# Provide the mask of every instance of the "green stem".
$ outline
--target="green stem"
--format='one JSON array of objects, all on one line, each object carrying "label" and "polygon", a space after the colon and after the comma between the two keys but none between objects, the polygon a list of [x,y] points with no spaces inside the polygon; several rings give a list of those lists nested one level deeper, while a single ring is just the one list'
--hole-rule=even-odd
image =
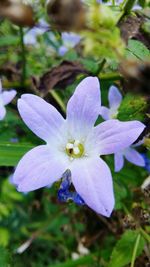
[{"label": "green stem", "polygon": [[137,0],[127,0],[124,7],[124,15],[128,15],[131,11],[136,1]]},{"label": "green stem", "polygon": [[121,74],[119,73],[111,72],[113,73],[101,73],[99,76],[101,80],[121,80],[122,78]]},{"label": "green stem", "polygon": [[64,113],[66,113],[66,108],[62,100],[56,91],[52,90],[50,90],[50,93],[55,100],[59,105]]},{"label": "green stem", "polygon": [[131,263],[130,267],[134,267],[135,262],[137,253],[137,251],[139,244],[141,236],[141,234],[138,234],[135,244],[133,251],[132,260],[131,258]]},{"label": "green stem", "polygon": [[97,76],[100,75],[101,72],[105,65],[106,61],[105,57],[99,64],[98,62],[99,67],[96,74]]},{"label": "green stem", "polygon": [[150,236],[146,233],[144,229],[141,228],[139,229],[141,233],[145,239],[146,240],[147,240],[149,244],[150,242]]},{"label": "green stem", "polygon": [[23,29],[24,28],[20,27],[20,39],[21,51],[22,67],[21,83],[21,87],[22,85],[24,88],[26,77],[26,51],[24,41],[24,36]]},{"label": "green stem", "polygon": [[127,0],[122,0],[124,1],[120,3],[121,10],[122,8],[123,10],[124,5],[125,7],[126,1]]}]

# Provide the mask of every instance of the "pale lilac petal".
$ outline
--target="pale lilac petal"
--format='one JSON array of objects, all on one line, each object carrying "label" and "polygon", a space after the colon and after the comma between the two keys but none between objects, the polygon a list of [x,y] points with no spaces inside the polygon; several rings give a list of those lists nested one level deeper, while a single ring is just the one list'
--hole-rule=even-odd
[{"label": "pale lilac petal", "polygon": [[124,164],[124,157],[122,152],[118,152],[114,154],[114,158],[115,168],[115,172],[118,172],[123,168]]},{"label": "pale lilac petal", "polygon": [[64,56],[68,50],[68,48],[64,46],[60,46],[59,51],[58,49],[58,53],[60,56]]},{"label": "pale lilac petal", "polygon": [[110,154],[115,153],[125,148],[130,146],[139,136],[143,131],[145,127],[146,126],[142,123],[138,121],[123,122],[116,120],[107,120],[94,128],[93,133],[94,131],[94,136],[90,138],[95,139],[95,145],[98,149],[99,154],[102,155]]},{"label": "pale lilac petal", "polygon": [[67,48],[72,48],[76,46],[80,41],[81,40],[81,36],[72,32],[68,33],[69,32],[63,32],[61,36],[62,36],[62,40],[64,44],[64,46],[69,47]]},{"label": "pale lilac petal", "polygon": [[6,114],[6,110],[4,106],[1,104],[0,105],[0,120],[3,120]]},{"label": "pale lilac petal", "polygon": [[42,139],[48,142],[52,142],[53,138],[55,140],[62,136],[62,134],[61,130],[63,126],[65,121],[59,112],[51,105],[39,97],[31,94],[24,94],[18,101],[18,106],[19,112],[23,120],[30,129],[38,136]]},{"label": "pale lilac petal", "polygon": [[144,168],[145,164],[145,161],[143,157],[139,152],[132,148],[128,148],[127,150],[126,148],[124,155],[127,160],[132,163],[138,166],[143,166]]},{"label": "pale lilac petal", "polygon": [[114,108],[113,107],[117,108],[119,107],[122,100],[122,96],[118,89],[116,88],[118,87],[112,86],[111,86],[109,90],[108,98],[109,100],[109,104],[110,108]]},{"label": "pale lilac petal", "polygon": [[104,161],[98,157],[94,157],[89,159],[89,158],[82,160],[76,160],[71,166],[72,180],[76,190],[78,193],[89,207],[99,214],[101,214],[107,217],[109,217],[113,209],[114,205],[114,198],[112,180],[110,169]]},{"label": "pale lilac petal", "polygon": [[8,91],[3,91],[1,96],[2,98],[3,104],[6,105],[10,103],[14,98],[15,97],[17,92],[15,91],[17,90],[12,90]]},{"label": "pale lilac petal", "polygon": [[89,130],[94,124],[99,114],[100,107],[101,103],[100,98],[100,87],[98,78],[94,77],[88,77],[84,79],[83,79],[79,85],[77,87],[73,95],[70,99],[67,106],[67,120],[69,127],[69,129],[71,133],[75,133],[76,135],[81,132],[87,133]]},{"label": "pale lilac petal", "polygon": [[109,112],[110,114],[110,110],[106,107],[102,106],[100,108],[100,114],[104,120],[106,120],[110,119],[109,115],[110,115]]},{"label": "pale lilac petal", "polygon": [[67,158],[60,153],[58,151],[57,153],[50,149],[52,148],[47,145],[42,145],[37,147],[36,147],[25,154],[18,164],[13,177],[13,183],[17,185],[18,189],[18,191],[24,192],[28,192],[51,184],[58,180],[66,169],[68,165],[68,163]]}]

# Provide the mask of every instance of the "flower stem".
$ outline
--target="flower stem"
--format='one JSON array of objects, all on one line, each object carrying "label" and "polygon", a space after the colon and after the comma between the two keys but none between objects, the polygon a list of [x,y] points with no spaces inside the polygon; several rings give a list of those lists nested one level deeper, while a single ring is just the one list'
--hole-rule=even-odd
[{"label": "flower stem", "polygon": [[136,1],[137,0],[127,0],[124,6],[124,15],[128,15],[131,11]]},{"label": "flower stem", "polygon": [[112,72],[108,73],[101,73],[99,76],[101,80],[121,80],[122,78],[121,74],[116,72]]},{"label": "flower stem", "polygon": [[26,53],[24,41],[24,36],[23,29],[20,25],[20,41],[21,51],[22,67],[21,82],[21,86],[23,86],[24,88],[26,77]]},{"label": "flower stem", "polygon": [[102,61],[98,62],[98,69],[96,73],[94,74],[97,76],[98,76],[102,73],[101,72],[103,69],[105,65],[106,61],[105,57]]},{"label": "flower stem", "polygon": [[145,239],[146,240],[147,240],[149,244],[150,242],[150,236],[146,233],[144,229],[141,228],[139,229],[141,233]]},{"label": "flower stem", "polygon": [[62,100],[56,91],[52,90],[50,90],[50,93],[55,100],[59,105],[64,113],[66,113],[66,108]]},{"label": "flower stem", "polygon": [[136,257],[137,251],[139,244],[141,236],[141,234],[138,234],[135,244],[133,251],[132,260],[131,258],[131,263],[130,267],[134,267]]}]

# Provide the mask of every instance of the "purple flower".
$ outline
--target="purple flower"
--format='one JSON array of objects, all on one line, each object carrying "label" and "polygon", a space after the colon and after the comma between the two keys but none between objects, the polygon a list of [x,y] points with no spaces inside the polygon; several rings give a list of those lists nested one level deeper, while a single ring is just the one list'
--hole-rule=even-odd
[{"label": "purple flower", "polygon": [[62,32],[61,38],[62,36],[62,41],[63,45],[61,46],[60,47],[58,52],[60,56],[64,56],[67,51],[72,48],[73,48],[80,42],[81,38],[78,34],[73,33],[69,32],[71,33],[64,32],[63,34]]},{"label": "purple flower", "polygon": [[116,153],[115,153],[114,157],[115,161],[115,171],[118,172],[123,168],[124,164],[124,158],[135,165],[143,167],[145,166],[145,162],[143,156],[137,151],[132,147],[129,147],[125,149]]},{"label": "purple flower", "polygon": [[0,120],[3,120],[6,114],[6,110],[5,105],[9,104],[13,99],[16,95],[16,91],[15,90],[3,91],[2,92],[2,88],[1,79],[0,82]]},{"label": "purple flower", "polygon": [[122,100],[122,96],[118,89],[116,88],[118,87],[112,86],[111,86],[109,90],[108,96],[109,104],[109,108],[102,106],[101,106],[100,110],[100,114],[104,120],[113,119],[117,117],[118,111],[120,105]]},{"label": "purple flower", "polygon": [[63,173],[67,170],[71,170],[71,181],[74,186],[76,191],[88,206],[98,213],[108,217],[111,213],[114,206],[114,197],[112,179],[110,170],[106,163],[99,156],[115,153],[127,147],[133,143],[141,133],[145,127],[140,121],[121,122],[117,120],[109,120],[102,123],[95,127],[94,124],[99,114],[100,100],[100,91],[99,82],[96,77],[87,77],[77,87],[73,95],[70,99],[67,106],[67,116],[66,121],[61,115],[53,106],[49,104],[39,97],[31,94],[24,94],[18,101],[18,107],[21,117],[29,128],[47,144],[36,147],[28,152],[20,161],[15,171],[13,179],[19,191],[28,192],[46,186],[55,182],[61,178]]},{"label": "purple flower", "polygon": [[24,34],[24,43],[27,45],[36,45],[37,43],[37,38],[38,36],[43,34],[47,31],[49,26],[48,25],[44,20],[40,20],[40,24],[38,26],[34,27],[28,31],[28,32]]},{"label": "purple flower", "polygon": [[[143,158],[141,154],[133,148],[139,145],[133,145],[135,146],[125,148],[125,149],[119,151],[114,155],[115,165],[115,171],[118,172],[123,168],[124,164],[124,158],[128,160],[130,162],[138,166],[145,166],[145,163]],[[122,96],[117,87],[113,86],[111,86],[109,90],[108,96],[109,104],[109,108],[102,106],[100,109],[100,114],[105,120],[109,120],[117,117],[118,111],[120,105],[122,100]],[[139,144],[140,145],[142,142],[139,143]]]},{"label": "purple flower", "polygon": [[[102,0],[96,0],[97,3],[103,4],[111,6],[113,6],[112,1],[113,0],[109,1],[106,2]],[[115,0],[115,5],[120,5],[124,3],[124,1],[122,0]],[[141,9],[141,6],[139,4],[135,4],[133,7],[133,10]]]},{"label": "purple flower", "polygon": [[[95,2],[99,3],[103,4],[101,3],[108,5],[112,5],[112,1],[105,2],[102,0],[98,0]],[[115,4],[119,5],[120,4],[124,1],[122,0],[115,0]]]}]

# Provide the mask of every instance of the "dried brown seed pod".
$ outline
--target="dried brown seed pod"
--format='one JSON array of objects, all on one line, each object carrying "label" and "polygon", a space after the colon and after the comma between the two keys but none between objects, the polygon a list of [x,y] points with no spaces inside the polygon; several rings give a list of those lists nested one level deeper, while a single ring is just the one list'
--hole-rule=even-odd
[{"label": "dried brown seed pod", "polygon": [[1,4],[0,11],[0,17],[9,19],[11,22],[19,26],[27,27],[31,27],[35,25],[33,10],[31,6],[29,5],[23,4],[22,1],[18,0],[9,0],[3,1],[5,0],[0,0],[0,6]]},{"label": "dried brown seed pod", "polygon": [[136,224],[133,217],[129,214],[127,214],[123,219],[123,227],[126,229],[136,229]]},{"label": "dried brown seed pod", "polygon": [[60,31],[77,31],[83,28],[85,23],[85,10],[82,2],[79,0],[74,1],[70,0],[49,0],[47,3],[47,13],[48,13],[51,25]]}]

